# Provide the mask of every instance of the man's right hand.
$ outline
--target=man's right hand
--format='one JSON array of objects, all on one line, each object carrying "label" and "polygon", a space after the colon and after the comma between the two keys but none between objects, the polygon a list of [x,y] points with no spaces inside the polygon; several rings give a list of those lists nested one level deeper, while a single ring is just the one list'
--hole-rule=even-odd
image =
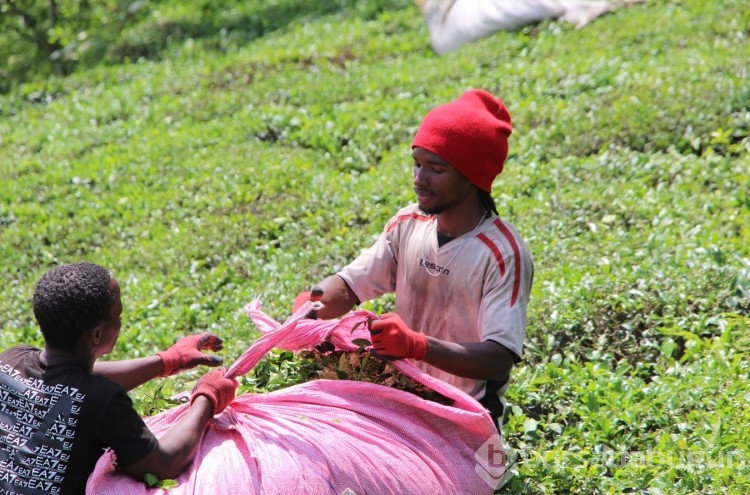
[{"label": "man's right hand", "polygon": [[[319,286],[315,285],[310,289],[312,290],[299,293],[295,298],[293,304],[293,313],[297,311],[307,301],[318,303],[323,298],[323,289]],[[304,316],[309,319],[317,319],[319,310],[321,306],[319,304],[310,311]]]}]

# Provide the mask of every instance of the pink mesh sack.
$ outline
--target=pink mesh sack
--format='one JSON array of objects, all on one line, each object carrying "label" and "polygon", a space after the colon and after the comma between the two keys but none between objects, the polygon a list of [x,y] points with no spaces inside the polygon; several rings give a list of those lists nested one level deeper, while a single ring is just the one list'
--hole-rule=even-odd
[{"label": "pink mesh sack", "polygon": [[[492,494],[493,483],[504,471],[500,440],[494,425],[485,409],[474,399],[456,388],[425,374],[410,361],[400,360],[394,363],[400,372],[455,401],[450,406],[427,400],[408,392],[373,383],[345,380],[315,380],[269,393],[239,395],[229,407],[211,421],[203,434],[195,460],[176,480],[178,485],[168,489],[152,488],[116,470],[114,453],[108,451],[101,457],[87,484],[87,494],[98,495],[173,495],[334,494],[381,495]],[[296,350],[309,349],[327,340],[341,350],[352,351],[358,348],[352,340],[370,337],[362,322],[375,315],[367,311],[353,311],[339,320],[310,320],[303,317],[313,307],[307,302],[282,325],[261,312],[261,304],[257,300],[245,307],[247,314],[263,334],[227,371],[228,375],[237,376],[247,373],[273,348]],[[157,437],[165,433],[189,408],[186,403],[145,420]]]}]

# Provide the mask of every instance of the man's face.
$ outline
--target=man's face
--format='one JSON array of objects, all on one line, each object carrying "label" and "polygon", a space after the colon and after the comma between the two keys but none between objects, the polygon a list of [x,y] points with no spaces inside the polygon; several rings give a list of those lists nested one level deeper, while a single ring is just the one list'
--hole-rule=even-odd
[{"label": "man's face", "polygon": [[115,301],[110,310],[108,319],[103,324],[102,329],[102,334],[96,350],[96,356],[98,357],[111,352],[119,336],[121,327],[121,316],[123,309],[120,294],[120,288],[118,282],[112,278],[111,283],[111,290],[116,294]]},{"label": "man's face", "polygon": [[475,191],[475,186],[455,168],[438,155],[420,147],[412,149],[412,156],[414,160],[414,189],[420,209],[429,214],[440,214],[454,206],[462,203],[472,198]]}]

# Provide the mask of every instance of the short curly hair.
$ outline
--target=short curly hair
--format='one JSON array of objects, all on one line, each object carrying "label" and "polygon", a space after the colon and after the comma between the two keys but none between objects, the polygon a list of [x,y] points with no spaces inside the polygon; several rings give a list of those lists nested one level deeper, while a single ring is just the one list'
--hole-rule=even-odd
[{"label": "short curly hair", "polygon": [[102,321],[109,319],[111,310],[116,301],[117,294],[112,290],[113,276],[109,270],[96,264],[86,262],[61,265],[47,272],[37,283],[33,296],[33,311],[47,345],[53,348],[72,349],[82,334],[93,329]]}]

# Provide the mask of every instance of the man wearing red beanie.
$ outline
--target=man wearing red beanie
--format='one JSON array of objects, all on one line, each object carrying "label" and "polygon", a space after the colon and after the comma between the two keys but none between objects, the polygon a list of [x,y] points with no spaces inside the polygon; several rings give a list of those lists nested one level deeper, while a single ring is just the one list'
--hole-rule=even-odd
[{"label": "man wearing red beanie", "polygon": [[[527,305],[533,278],[533,262],[524,242],[513,226],[500,218],[490,193],[494,179],[501,173],[508,153],[508,138],[512,131],[511,117],[503,102],[486,91],[476,89],[465,92],[457,99],[428,111],[412,142],[412,157],[414,161],[413,184],[418,202],[402,209],[390,219],[377,241],[350,264],[318,284],[323,290],[319,318],[338,318],[361,302],[392,292],[396,293],[395,312],[384,314],[371,325],[373,349],[380,354],[396,358],[412,358],[428,373],[458,387],[474,397],[487,407],[500,428],[503,410],[502,396],[507,386],[513,365],[521,359],[525,334]],[[301,293],[295,300],[295,310],[309,298],[309,293]]]}]

